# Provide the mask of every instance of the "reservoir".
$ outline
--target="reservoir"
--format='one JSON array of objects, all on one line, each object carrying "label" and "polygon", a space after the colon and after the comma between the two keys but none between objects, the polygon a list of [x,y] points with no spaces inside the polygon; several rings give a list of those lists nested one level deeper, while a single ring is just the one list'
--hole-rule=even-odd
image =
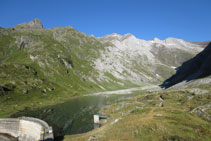
[{"label": "reservoir", "polygon": [[101,108],[105,107],[104,106],[116,103],[121,100],[129,97],[133,97],[137,95],[138,94],[129,94],[119,95],[121,94],[115,95],[116,94],[112,95],[107,95],[87,96],[75,97],[63,103],[51,106],[46,107],[32,111],[28,110],[26,110],[23,112],[16,113],[13,117],[17,117],[24,116],[37,118],[41,119],[45,121],[51,126],[53,127],[54,135],[55,139],[63,138],[64,135],[76,134],[81,133],[87,132],[93,129],[94,129],[94,122],[93,115],[99,112]]}]

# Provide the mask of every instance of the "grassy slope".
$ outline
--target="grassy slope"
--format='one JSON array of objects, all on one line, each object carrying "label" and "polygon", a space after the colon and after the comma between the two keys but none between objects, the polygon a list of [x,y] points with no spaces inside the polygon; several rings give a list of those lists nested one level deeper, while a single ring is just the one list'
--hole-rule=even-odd
[{"label": "grassy slope", "polygon": [[[122,101],[128,104],[123,105],[121,100],[119,103],[105,107],[102,111],[105,115],[110,115],[111,117],[103,127],[94,130],[84,134],[74,135],[65,137],[65,140],[86,140],[91,137],[100,140],[160,140],[164,141],[173,140],[181,140],[194,141],[198,140],[202,141],[206,141],[210,140],[211,136],[211,125],[209,120],[207,120],[207,117],[211,118],[210,117],[211,112],[209,108],[204,111],[209,114],[209,117],[197,111],[190,113],[195,108],[202,106],[202,107],[210,104],[210,96],[211,89],[207,86],[200,86],[199,90],[203,91],[204,89],[209,91],[208,93],[204,94],[199,91],[194,92],[192,88],[180,90],[170,90],[151,93],[143,94],[134,98],[126,99]],[[117,118],[119,121],[113,124],[112,124]],[[163,101],[159,100],[160,95],[163,99]],[[160,113],[163,116],[159,116]]]}]

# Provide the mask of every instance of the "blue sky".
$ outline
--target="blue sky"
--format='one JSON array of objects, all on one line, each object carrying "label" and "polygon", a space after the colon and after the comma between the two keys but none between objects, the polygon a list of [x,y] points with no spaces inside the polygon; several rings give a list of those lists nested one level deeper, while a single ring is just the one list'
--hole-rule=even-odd
[{"label": "blue sky", "polygon": [[76,29],[89,35],[93,34],[98,37],[108,34],[115,33],[123,34],[130,33],[141,39],[150,40],[155,37],[162,39],[169,37],[181,38],[181,39],[193,41],[202,41],[211,40],[211,0],[0,0],[0,27],[11,27],[18,24],[29,21],[35,18],[40,18],[45,28],[50,28],[58,26],[62,26],[71,25]]}]

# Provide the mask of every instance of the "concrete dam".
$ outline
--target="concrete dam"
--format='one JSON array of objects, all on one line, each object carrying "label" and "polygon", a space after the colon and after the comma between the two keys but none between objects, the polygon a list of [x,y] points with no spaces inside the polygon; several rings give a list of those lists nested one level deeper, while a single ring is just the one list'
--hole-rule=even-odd
[{"label": "concrete dam", "polygon": [[54,139],[52,127],[51,127],[44,121],[39,119],[28,117],[22,117],[18,118],[0,118],[0,140],[7,141],[45,141],[49,141]]}]

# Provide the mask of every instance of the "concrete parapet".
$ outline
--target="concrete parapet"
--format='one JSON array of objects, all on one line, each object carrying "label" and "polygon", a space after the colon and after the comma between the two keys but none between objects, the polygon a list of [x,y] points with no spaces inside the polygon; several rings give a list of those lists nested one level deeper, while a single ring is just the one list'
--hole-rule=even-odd
[{"label": "concrete parapet", "polygon": [[23,120],[35,122],[41,125],[46,128],[50,127],[49,126],[45,121],[35,118],[31,117],[21,117],[18,119]]}]

